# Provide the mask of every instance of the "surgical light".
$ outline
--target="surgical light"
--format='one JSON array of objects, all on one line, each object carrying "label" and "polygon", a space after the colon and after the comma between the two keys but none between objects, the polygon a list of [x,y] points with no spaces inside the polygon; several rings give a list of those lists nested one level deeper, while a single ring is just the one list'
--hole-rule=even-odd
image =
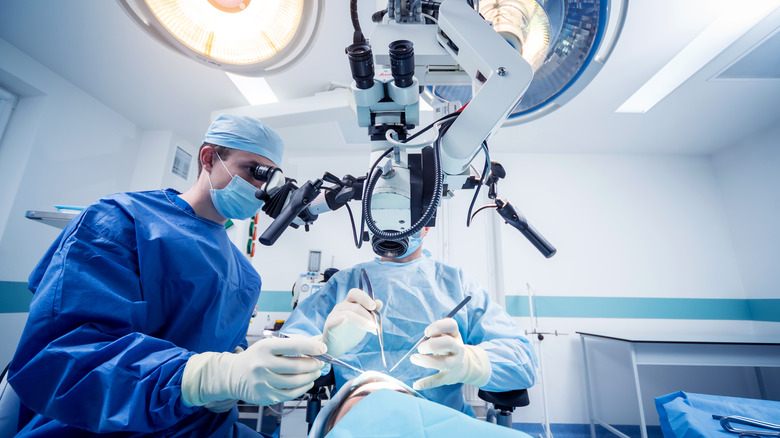
[{"label": "surgical light", "polygon": [[141,27],[163,44],[205,64],[232,73],[250,76],[259,76],[270,70],[276,71],[297,61],[308,49],[310,40],[316,32],[318,17],[322,9],[321,0],[118,0],[120,4]]},{"label": "surgical light", "polygon": [[[480,12],[505,39],[516,48],[534,69],[534,78],[520,101],[512,111],[505,125],[517,124],[538,118],[556,109],[573,98],[593,79],[609,57],[617,41],[623,25],[627,8],[627,0],[483,0],[478,3]],[[450,85],[434,87],[433,94],[446,101],[459,101],[464,104],[471,100],[473,93],[472,87]],[[606,38],[609,23],[611,38]],[[610,20],[611,13],[614,19]]]},{"label": "surgical light", "polygon": [[534,0],[483,0],[479,5],[479,10],[484,18],[492,23],[493,29],[504,37],[511,45],[519,50],[524,58],[535,70],[539,67],[546,57],[549,45],[550,35],[550,21],[541,5]]}]

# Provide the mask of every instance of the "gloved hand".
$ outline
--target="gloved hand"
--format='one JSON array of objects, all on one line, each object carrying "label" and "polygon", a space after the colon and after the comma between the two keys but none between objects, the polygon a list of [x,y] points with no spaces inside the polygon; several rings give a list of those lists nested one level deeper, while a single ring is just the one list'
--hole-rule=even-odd
[{"label": "gloved hand", "polygon": [[345,300],[335,306],[326,319],[323,330],[322,340],[327,346],[328,353],[337,358],[341,356],[361,342],[367,332],[377,332],[377,327],[372,314],[374,310],[379,311],[383,304],[380,300],[373,300],[362,290],[354,288],[349,291]]},{"label": "gloved hand", "polygon": [[222,413],[230,411],[236,404],[237,406],[238,400],[236,399],[230,399],[226,400],[208,402],[202,406],[213,412],[218,413]]},{"label": "gloved hand", "polygon": [[414,354],[409,358],[414,365],[440,370],[437,374],[420,379],[414,382],[413,386],[414,390],[424,390],[446,385],[461,383],[469,384],[479,387],[485,385],[489,380],[492,370],[487,353],[479,346],[465,345],[458,330],[457,322],[451,318],[446,318],[430,324],[425,330],[425,334],[429,339],[421,343],[418,347],[419,354]]},{"label": "gloved hand", "polygon": [[313,381],[321,375],[320,369],[324,366],[324,362],[308,357],[288,357],[285,355],[318,355],[326,352],[326,346],[317,340],[303,337],[291,338],[265,338],[250,346],[247,350],[237,354],[209,352],[192,355],[185,366],[181,385],[183,402],[188,406],[204,406],[212,402],[222,402],[233,399],[243,400],[249,403],[261,405],[269,405],[292,399],[304,393],[313,386]]},{"label": "gloved hand", "polygon": [[[209,402],[202,406],[213,412],[218,413],[223,413],[229,411],[237,404],[239,400],[235,399],[228,399],[224,400]],[[236,354],[245,351],[241,346],[237,346],[232,353]]]}]

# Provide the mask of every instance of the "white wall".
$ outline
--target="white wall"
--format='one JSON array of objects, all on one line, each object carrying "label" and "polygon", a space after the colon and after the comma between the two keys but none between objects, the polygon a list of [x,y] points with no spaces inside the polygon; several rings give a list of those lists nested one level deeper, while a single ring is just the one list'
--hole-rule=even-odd
[{"label": "white wall", "polygon": [[[198,152],[201,144],[192,145],[172,131],[165,131],[155,130],[153,131],[144,131],[141,136],[137,153],[137,159],[132,178],[132,182],[129,190],[136,191],[154,190],[168,188],[172,188],[182,192],[186,191],[197,180],[198,164]],[[190,155],[191,160],[187,179],[171,172],[177,147]]]},{"label": "white wall", "polygon": [[[138,133],[135,125],[4,41],[0,39],[0,84],[20,95],[19,105],[12,115],[0,146],[0,173],[3,177],[0,204],[0,281],[24,282],[42,255],[58,235],[60,230],[25,219],[24,214],[28,209],[53,210],[55,204],[87,205],[104,195],[128,189],[136,161]],[[11,360],[26,314],[0,314],[0,366]]]},{"label": "white wall", "polygon": [[[699,298],[747,299],[741,271],[735,255],[729,220],[711,160],[705,156],[495,154],[491,158],[502,162],[509,176],[499,186],[499,197],[508,198],[559,251],[552,259],[545,259],[516,231],[508,226],[501,227],[506,295],[526,295],[529,284],[537,296]],[[660,334],[754,334],[757,329],[751,321],[719,321],[574,318],[539,318],[538,327],[543,330],[557,330],[568,335],[547,337],[542,344],[550,421],[560,423],[588,423],[581,346],[577,331]],[[753,370],[726,368],[679,368],[642,369],[644,399],[682,390],[758,398]],[[617,424],[638,424],[635,393],[625,366],[627,358],[613,372],[614,378],[599,401],[607,414],[606,419]],[[531,389],[532,406],[516,410],[514,421],[532,422],[541,420],[541,385]],[[658,424],[654,405],[645,401],[645,416],[651,424]],[[530,318],[517,318],[525,329],[535,328]],[[759,330],[777,330],[774,325]]]},{"label": "white wall", "polygon": [[540,154],[506,155],[491,157],[503,163],[508,175],[503,186],[499,186],[499,195],[509,199],[559,251],[554,257],[545,260],[520,234],[509,227],[502,228],[507,294],[524,293],[527,282],[542,295],[571,296],[711,298],[746,298],[733,250],[727,220],[711,163],[707,157],[685,156]]},{"label": "white wall", "polygon": [[777,264],[780,260],[780,185],[780,126],[776,126],[763,132],[758,133],[738,144],[715,154],[712,159],[718,182],[722,191],[738,265],[743,275],[747,297],[757,299],[779,297],[780,271]]}]

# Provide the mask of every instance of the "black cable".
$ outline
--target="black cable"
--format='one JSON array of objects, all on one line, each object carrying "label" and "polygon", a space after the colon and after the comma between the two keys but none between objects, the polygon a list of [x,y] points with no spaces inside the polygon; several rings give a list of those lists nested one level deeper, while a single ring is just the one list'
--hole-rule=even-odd
[{"label": "black cable", "polygon": [[470,220],[473,220],[473,216],[474,217],[481,211],[487,208],[494,208],[499,207],[495,204],[488,204],[483,206],[482,206],[475,212],[471,215]]},{"label": "black cable", "polygon": [[352,211],[348,203],[345,205],[348,211],[351,223],[354,241],[357,248],[360,249],[362,245],[362,231],[361,234],[360,239],[358,239],[357,231]]},{"label": "black cable", "polygon": [[[366,192],[367,184],[369,177],[373,172],[376,167],[380,161],[390,153],[392,152],[393,148],[389,148],[375,161],[371,167],[366,175],[366,179],[364,183],[362,198],[363,200],[367,196]],[[362,247],[363,241],[363,236],[365,229],[365,214],[360,214],[361,221],[360,231],[358,236],[355,240],[356,248],[359,249]],[[350,214],[350,218],[352,222],[353,226],[353,236],[355,227],[351,209],[350,210],[348,205],[347,205]],[[381,168],[380,171],[381,174]]]},{"label": "black cable", "polygon": [[[482,174],[480,178],[479,184],[476,189],[468,210],[467,215],[467,227],[470,227],[470,224],[473,217],[472,213],[471,213],[481,187],[484,183],[490,164],[489,160],[489,156],[487,146],[487,141],[482,141],[482,147],[485,153],[485,165]],[[476,215],[476,213],[473,214]]]},{"label": "black cable", "polygon": [[354,31],[353,36],[353,44],[364,43],[366,41],[361,29],[359,21],[357,6],[357,0],[350,0],[350,16]]},{"label": "black cable", "polygon": [[[433,144],[434,162],[434,170],[435,176],[433,197],[422,215],[415,224],[405,231],[401,232],[387,232],[378,228],[374,222],[371,211],[371,196],[375,185],[383,170],[379,169],[374,175],[370,175],[366,182],[365,193],[363,201],[363,216],[370,231],[376,236],[382,239],[391,240],[397,240],[405,238],[418,232],[428,223],[435,213],[437,207],[441,198],[441,194],[443,183],[443,174],[441,168],[441,162],[440,149],[443,132],[440,132]],[[447,120],[444,125],[444,133],[451,126],[454,120]],[[392,148],[384,153],[388,155]]]},{"label": "black cable", "polygon": [[444,116],[430,124],[402,142],[406,143],[417,137],[428,130],[441,121],[446,120],[450,118],[454,118],[458,117],[461,113],[460,112],[456,112]]},{"label": "black cable", "polygon": [[417,232],[430,221],[438,206],[441,196],[443,181],[440,152],[441,140],[444,134],[454,122],[461,113],[457,112],[442,117],[407,139],[403,143],[408,142],[431,128],[437,123],[444,122],[437,138],[434,142],[434,171],[436,175],[434,186],[434,195],[420,219],[410,228],[403,232],[390,233],[379,230],[374,223],[371,211],[371,195],[376,184],[383,172],[381,168],[374,172],[379,162],[392,152],[393,148],[388,149],[374,162],[366,176],[362,203],[363,211],[361,218],[361,238],[364,230],[363,226],[367,224],[370,231],[381,238],[391,240],[401,239]]}]

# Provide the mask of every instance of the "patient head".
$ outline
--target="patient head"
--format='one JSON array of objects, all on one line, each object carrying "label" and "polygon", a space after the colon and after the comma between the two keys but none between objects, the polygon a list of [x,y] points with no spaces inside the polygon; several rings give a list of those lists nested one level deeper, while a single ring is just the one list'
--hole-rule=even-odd
[{"label": "patient head", "polygon": [[345,416],[350,409],[370,394],[381,389],[388,389],[418,397],[422,397],[419,393],[399,380],[375,371],[368,371],[345,383],[325,406],[316,419],[309,434],[309,438],[321,438],[328,434],[338,421]]}]

